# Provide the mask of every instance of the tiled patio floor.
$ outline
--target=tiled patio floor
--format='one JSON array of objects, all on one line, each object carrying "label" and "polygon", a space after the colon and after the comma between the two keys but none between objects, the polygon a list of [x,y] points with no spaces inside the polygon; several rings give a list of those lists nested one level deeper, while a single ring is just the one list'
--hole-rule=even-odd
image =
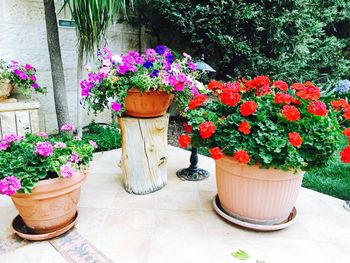
[{"label": "tiled patio floor", "polygon": [[209,179],[199,182],[185,182],[178,179],[174,173],[178,169],[188,166],[189,152],[169,146],[168,185],[158,192],[143,196],[130,195],[124,191],[120,181],[121,173],[118,164],[120,157],[120,150],[96,154],[88,179],[83,187],[79,210],[80,214],[76,227],[64,237],[48,242],[28,242],[17,239],[10,233],[9,225],[17,213],[10,200],[0,196],[0,263],[42,263],[67,262],[63,255],[72,262],[161,263],[202,263],[232,263],[241,262],[229,254],[241,248],[250,255],[250,259],[243,262],[310,263],[350,263],[350,213],[342,208],[343,201],[303,188],[297,203],[298,217],[297,222],[288,229],[269,233],[248,231],[237,227],[220,218],[213,210],[211,203],[216,191],[213,160],[206,157],[200,157],[200,166],[210,171],[211,175]]}]

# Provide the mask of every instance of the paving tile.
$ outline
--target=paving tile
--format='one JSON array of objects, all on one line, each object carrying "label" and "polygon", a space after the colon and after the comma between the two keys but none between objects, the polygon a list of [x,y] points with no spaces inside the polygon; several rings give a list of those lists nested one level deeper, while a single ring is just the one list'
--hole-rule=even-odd
[{"label": "paving tile", "polygon": [[156,201],[157,201],[156,197],[159,193],[153,193],[145,195],[136,195],[130,194],[125,191],[116,194],[112,204],[112,208],[117,209],[156,209]]},{"label": "paving tile", "polygon": [[200,208],[199,196],[198,192],[167,192],[163,191],[165,192],[160,192],[157,196],[157,205],[158,209],[180,210],[199,210]]}]

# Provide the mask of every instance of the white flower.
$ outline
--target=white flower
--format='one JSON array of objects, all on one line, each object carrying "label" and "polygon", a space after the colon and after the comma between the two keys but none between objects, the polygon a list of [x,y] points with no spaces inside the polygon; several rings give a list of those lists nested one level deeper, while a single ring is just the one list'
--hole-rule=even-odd
[{"label": "white flower", "polygon": [[197,82],[196,85],[197,89],[200,90],[205,90],[205,87],[203,83],[199,82]]},{"label": "white flower", "polygon": [[92,68],[90,64],[88,64],[83,68],[89,72],[93,71],[92,70]]},{"label": "white flower", "polygon": [[122,57],[118,55],[113,55],[112,58],[113,61],[117,63],[121,63],[122,61]]}]

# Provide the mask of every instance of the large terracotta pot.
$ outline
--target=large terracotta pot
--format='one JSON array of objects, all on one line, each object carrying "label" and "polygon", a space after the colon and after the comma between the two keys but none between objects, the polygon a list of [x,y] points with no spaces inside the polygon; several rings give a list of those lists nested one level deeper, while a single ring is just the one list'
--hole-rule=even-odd
[{"label": "large terracotta pot", "polygon": [[231,157],[226,156],[216,161],[216,179],[219,198],[221,205],[226,212],[239,219],[251,223],[269,225],[280,223],[287,219],[296,201],[302,182],[304,172],[300,172],[296,173],[279,170],[273,168],[267,169],[262,169],[255,165],[251,166],[237,162]]},{"label": "large terracotta pot", "polygon": [[86,173],[76,173],[73,177],[68,179],[58,178],[39,181],[38,185],[35,187],[32,194],[16,194],[12,196],[12,200],[18,210],[20,215],[27,226],[33,229],[38,233],[47,233],[59,229],[72,221],[77,211],[77,205],[80,199],[80,194],[81,186],[86,177]]},{"label": "large terracotta pot", "polygon": [[9,80],[5,79],[0,79],[0,102],[5,100],[10,97],[14,88],[12,84]]},{"label": "large terracotta pot", "polygon": [[174,95],[168,93],[164,91],[152,91],[141,93],[138,89],[135,88],[128,90],[128,94],[125,100],[125,106],[126,110],[125,111],[127,115],[135,117],[156,117],[164,115],[172,102]]}]

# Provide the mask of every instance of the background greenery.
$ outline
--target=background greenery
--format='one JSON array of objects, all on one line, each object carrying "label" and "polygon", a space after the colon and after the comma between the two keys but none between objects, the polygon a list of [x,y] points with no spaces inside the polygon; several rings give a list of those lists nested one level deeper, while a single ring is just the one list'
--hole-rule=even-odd
[{"label": "background greenery", "polygon": [[137,1],[137,7],[141,14],[142,21],[147,27],[158,43],[162,43],[179,50],[185,50],[198,56],[203,52],[207,59],[217,70],[216,79],[226,79],[230,77],[248,77],[262,74],[267,75],[274,79],[282,79],[289,82],[311,80],[322,87],[332,85],[340,80],[349,76],[350,62],[349,58],[350,48],[350,1],[310,0],[254,0],[250,1],[238,0],[154,0],[146,3],[142,1]]}]

